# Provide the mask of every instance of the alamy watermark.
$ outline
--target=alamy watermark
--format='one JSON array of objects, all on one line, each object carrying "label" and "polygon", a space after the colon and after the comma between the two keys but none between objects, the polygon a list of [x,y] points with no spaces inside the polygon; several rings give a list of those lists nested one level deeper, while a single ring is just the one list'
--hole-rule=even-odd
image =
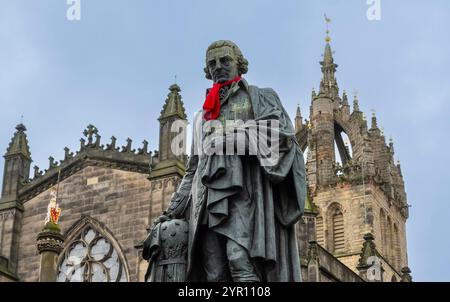
[{"label": "alamy watermark", "polygon": [[382,280],[381,271],[381,261],[379,257],[375,256],[372,256],[367,258],[366,264],[372,266],[366,271],[367,276],[367,280],[372,281],[380,281]]},{"label": "alamy watermark", "polygon": [[[66,12],[66,16],[67,20],[72,21],[81,21],[81,0],[66,0],[68,7]],[[370,21],[381,21],[381,0],[366,0],[367,5],[369,6],[366,13],[367,19]]]},{"label": "alamy watermark", "polygon": [[367,4],[369,7],[366,14],[369,21],[380,21],[381,19],[381,0],[367,0]]},{"label": "alamy watermark", "polygon": [[67,8],[66,16],[67,20],[72,21],[80,21],[81,19],[81,0],[67,0],[68,10]]}]

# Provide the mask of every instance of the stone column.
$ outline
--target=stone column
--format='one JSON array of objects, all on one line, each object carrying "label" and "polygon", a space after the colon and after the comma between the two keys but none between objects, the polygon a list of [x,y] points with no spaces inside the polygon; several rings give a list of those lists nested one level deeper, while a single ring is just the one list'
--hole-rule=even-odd
[{"label": "stone column", "polygon": [[55,224],[50,228],[47,223],[45,228],[38,234],[37,239],[37,248],[39,252],[40,256],[40,261],[39,282],[55,282],[57,277],[57,263],[59,254],[63,251],[64,236],[60,232],[59,228]]}]

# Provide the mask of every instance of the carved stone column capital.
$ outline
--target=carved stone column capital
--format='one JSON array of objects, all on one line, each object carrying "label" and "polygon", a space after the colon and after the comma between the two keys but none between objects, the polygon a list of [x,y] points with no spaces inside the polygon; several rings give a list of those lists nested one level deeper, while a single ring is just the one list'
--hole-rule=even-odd
[{"label": "carved stone column capital", "polygon": [[48,251],[53,252],[59,255],[62,251],[64,247],[64,236],[58,232],[54,231],[44,230],[38,234],[37,239],[37,248],[40,254]]}]

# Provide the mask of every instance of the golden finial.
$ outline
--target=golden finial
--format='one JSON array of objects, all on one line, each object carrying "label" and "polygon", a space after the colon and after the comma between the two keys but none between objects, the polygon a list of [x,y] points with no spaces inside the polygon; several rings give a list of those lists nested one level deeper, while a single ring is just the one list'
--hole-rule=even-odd
[{"label": "golden finial", "polygon": [[312,128],[312,125],[310,121],[309,121],[307,126],[309,130],[310,129]]},{"label": "golden finial", "polygon": [[325,40],[328,44],[331,40],[331,39],[329,35],[330,34],[329,27],[329,23],[331,23],[331,19],[326,16],[328,15],[324,14],[326,25],[326,36]]}]

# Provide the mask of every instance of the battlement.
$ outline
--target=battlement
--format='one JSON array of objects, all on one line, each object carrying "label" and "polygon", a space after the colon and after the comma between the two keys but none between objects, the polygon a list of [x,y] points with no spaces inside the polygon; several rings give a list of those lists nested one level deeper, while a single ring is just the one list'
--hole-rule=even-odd
[{"label": "battlement", "polygon": [[141,148],[133,149],[131,138],[127,138],[126,145],[119,147],[116,146],[117,140],[115,136],[111,137],[110,143],[105,145],[101,145],[101,137],[97,128],[93,125],[88,125],[83,133],[84,137],[80,139],[80,149],[74,153],[67,147],[64,148],[65,154],[64,159],[58,162],[50,155],[48,168],[42,172],[38,166],[34,166],[34,173],[33,177],[22,182],[22,185],[19,191],[19,200],[23,203],[42,192],[87,166],[100,166],[127,171],[132,171],[145,174],[150,174],[151,167],[155,165],[154,158],[157,158],[158,152],[148,151],[148,142],[144,140]]}]

